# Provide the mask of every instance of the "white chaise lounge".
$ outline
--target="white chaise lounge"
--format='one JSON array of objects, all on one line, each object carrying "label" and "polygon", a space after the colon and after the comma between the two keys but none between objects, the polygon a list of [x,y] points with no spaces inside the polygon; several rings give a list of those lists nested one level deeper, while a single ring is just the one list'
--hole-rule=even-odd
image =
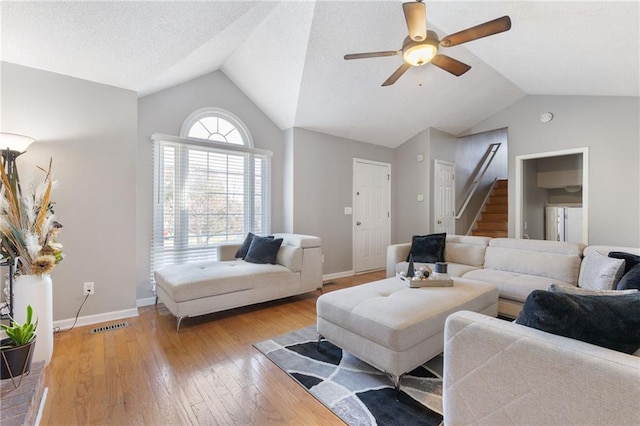
[{"label": "white chaise lounge", "polygon": [[235,254],[241,244],[226,244],[218,247],[218,261],[195,262],[163,268],[154,272],[157,297],[177,319],[177,331],[179,331],[181,323],[184,318],[202,315],[304,293],[322,288],[322,258],[321,239],[303,234],[274,234],[274,238],[283,238],[283,242],[278,252],[276,264],[257,264],[235,259]]}]

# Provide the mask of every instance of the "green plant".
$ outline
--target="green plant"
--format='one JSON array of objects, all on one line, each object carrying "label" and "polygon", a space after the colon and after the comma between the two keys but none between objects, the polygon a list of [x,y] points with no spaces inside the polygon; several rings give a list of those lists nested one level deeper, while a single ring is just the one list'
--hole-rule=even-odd
[{"label": "green plant", "polygon": [[0,347],[0,349],[17,346],[21,346],[30,342],[35,338],[35,333],[38,324],[38,320],[34,323],[32,323],[33,310],[30,304],[27,307],[27,314],[25,323],[21,325],[11,318],[11,325],[1,324],[0,327],[2,327],[13,344],[11,345]]}]

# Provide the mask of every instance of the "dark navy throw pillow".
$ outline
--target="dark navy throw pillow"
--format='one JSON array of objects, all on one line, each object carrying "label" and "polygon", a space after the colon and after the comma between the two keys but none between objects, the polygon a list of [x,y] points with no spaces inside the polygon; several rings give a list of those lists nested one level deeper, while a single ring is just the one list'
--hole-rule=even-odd
[{"label": "dark navy throw pillow", "polygon": [[421,236],[416,235],[412,237],[412,243],[409,255],[406,260],[408,262],[411,255],[413,256],[413,261],[420,263],[427,263],[444,262],[446,238],[446,233],[439,233],[437,234],[433,234]]},{"label": "dark navy throw pillow", "polygon": [[[241,246],[238,250],[235,256],[236,259],[244,259],[246,256],[250,247],[251,243],[256,235],[250,232],[249,232],[247,236]],[[272,239],[275,237],[271,236],[269,236],[265,238],[269,238]]]},{"label": "dark navy throw pillow", "polygon": [[538,329],[550,333],[586,342],[630,354],[634,353],[640,346],[640,293],[612,296],[580,295],[534,290],[527,298],[520,313],[516,319],[516,323]]},{"label": "dark navy throw pillow", "polygon": [[616,251],[613,251],[608,254],[608,257],[612,258],[621,259],[625,260],[625,265],[624,274],[626,274],[635,266],[640,264],[640,256],[629,253]]},{"label": "dark navy throw pillow", "polygon": [[244,260],[247,262],[261,264],[277,264],[277,255],[283,240],[282,238],[274,239],[274,238],[254,236],[246,256]]},{"label": "dark navy throw pillow", "polygon": [[616,290],[623,290],[636,289],[640,290],[640,263],[634,266],[626,273],[623,276],[620,280],[617,285]]}]

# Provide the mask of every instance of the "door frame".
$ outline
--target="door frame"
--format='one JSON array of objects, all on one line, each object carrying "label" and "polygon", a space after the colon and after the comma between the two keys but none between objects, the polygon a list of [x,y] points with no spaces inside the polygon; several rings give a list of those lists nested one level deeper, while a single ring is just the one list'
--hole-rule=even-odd
[{"label": "door frame", "polygon": [[436,215],[437,211],[436,207],[436,200],[438,196],[436,189],[437,181],[437,173],[438,165],[441,164],[449,166],[453,169],[453,173],[452,202],[452,206],[451,206],[453,214],[452,220],[453,234],[455,234],[457,229],[456,214],[456,193],[455,170],[455,163],[443,160],[435,159],[434,162],[432,191],[433,195],[433,206],[432,225],[432,229],[435,231],[437,223],[436,222]]},{"label": "door frame", "polygon": [[356,169],[357,163],[369,164],[372,165],[383,166],[387,168],[388,176],[388,184],[389,192],[388,190],[389,219],[387,223],[387,232],[389,236],[389,244],[391,240],[392,206],[391,201],[392,198],[391,193],[391,163],[382,162],[354,157],[352,165],[352,268],[355,274],[369,272],[371,271],[364,271],[360,272],[356,271],[356,241],[355,237],[356,229],[356,216],[355,206],[357,205],[356,200],[356,190],[355,186],[356,178]]},{"label": "door frame", "polygon": [[589,175],[589,147],[578,148],[538,153],[533,154],[517,155],[515,158],[515,186],[515,238],[522,239],[524,234],[523,227],[524,179],[524,161],[534,159],[562,156],[576,154],[582,154],[582,206],[583,210],[582,239],[584,244],[588,244],[588,227]]}]

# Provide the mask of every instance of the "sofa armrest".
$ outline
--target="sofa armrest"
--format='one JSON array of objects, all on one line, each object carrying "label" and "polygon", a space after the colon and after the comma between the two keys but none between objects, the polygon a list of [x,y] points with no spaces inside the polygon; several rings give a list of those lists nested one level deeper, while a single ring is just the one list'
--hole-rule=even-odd
[{"label": "sofa armrest", "polygon": [[235,259],[235,255],[240,247],[241,247],[242,243],[224,243],[216,246],[217,258],[218,261],[230,261]]},{"label": "sofa armrest", "polygon": [[386,276],[387,278],[395,276],[396,272],[396,267],[397,263],[404,262],[409,254],[411,247],[411,243],[403,243],[401,244],[396,244],[388,246],[387,250],[386,271]]},{"label": "sofa armrest", "polygon": [[446,425],[471,424],[640,424],[640,412],[637,408],[637,402],[640,398],[640,358],[498,319],[467,311],[462,311],[447,317],[445,329],[443,404]]}]

